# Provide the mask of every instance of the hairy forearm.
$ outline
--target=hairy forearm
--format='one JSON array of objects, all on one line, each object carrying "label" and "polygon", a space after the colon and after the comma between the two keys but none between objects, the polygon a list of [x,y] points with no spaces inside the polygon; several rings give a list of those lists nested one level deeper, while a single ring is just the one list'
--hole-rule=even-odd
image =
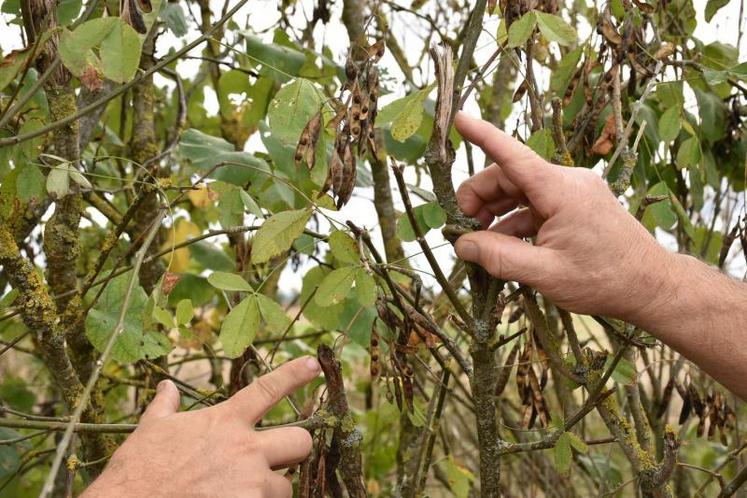
[{"label": "hairy forearm", "polygon": [[665,282],[659,295],[645,313],[631,321],[651,333],[695,363],[713,377],[743,399],[747,399],[747,329],[747,284],[732,279],[692,257],[681,255],[672,255],[671,263],[662,277]]}]

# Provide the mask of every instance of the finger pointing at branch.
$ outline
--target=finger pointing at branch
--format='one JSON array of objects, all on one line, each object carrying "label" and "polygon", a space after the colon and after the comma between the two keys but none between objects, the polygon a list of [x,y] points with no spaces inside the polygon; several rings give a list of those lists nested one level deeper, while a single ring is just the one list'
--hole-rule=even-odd
[{"label": "finger pointing at branch", "polygon": [[315,378],[320,373],[320,368],[316,359],[312,357],[307,357],[294,360],[283,365],[271,372],[255,380],[252,384],[238,392],[231,398],[230,402],[238,407],[244,417],[252,423],[256,423],[268,411],[285,397],[289,395]]},{"label": "finger pointing at branch", "polygon": [[459,196],[460,205],[466,214],[477,213],[480,207],[480,200],[484,203],[494,200],[503,194],[521,201],[523,196],[528,197],[530,202],[535,203],[540,210],[544,211],[545,207],[541,205],[553,199],[550,193],[557,190],[557,182],[561,179],[560,167],[546,162],[528,147],[489,123],[469,116],[463,112],[456,115],[455,125],[457,130],[465,139],[481,148],[496,164],[482,171],[465,182],[460,189]]}]

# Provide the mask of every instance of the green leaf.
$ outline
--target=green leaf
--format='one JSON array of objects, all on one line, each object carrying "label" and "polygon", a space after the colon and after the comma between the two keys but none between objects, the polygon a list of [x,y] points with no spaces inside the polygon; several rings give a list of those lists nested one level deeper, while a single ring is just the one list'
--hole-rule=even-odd
[{"label": "green leaf", "polygon": [[218,218],[220,223],[223,228],[228,228],[243,225],[245,205],[241,195],[241,188],[234,185],[224,184],[226,188],[221,191],[217,207],[218,209]]},{"label": "green leaf", "polygon": [[659,135],[662,141],[669,142],[677,138],[682,127],[682,119],[679,107],[669,107],[661,116],[659,122]]},{"label": "green leaf", "polygon": [[390,106],[396,104],[401,110],[392,118],[390,130],[393,139],[399,142],[403,142],[415,134],[418,130],[423,120],[423,116],[425,111],[425,102],[428,96],[435,87],[435,82],[421,90],[414,92],[399,100],[391,103]]},{"label": "green leaf", "polygon": [[534,11],[536,16],[537,24],[543,36],[552,42],[556,42],[562,45],[573,45],[577,40],[577,34],[575,29],[567,23],[559,16],[539,11]]},{"label": "green leaf", "polygon": [[64,65],[76,76],[80,76],[89,64],[98,65],[98,60],[91,50],[100,44],[113,31],[116,26],[123,26],[123,21],[118,17],[101,17],[84,22],[74,31],[63,30],[59,41],[59,55]]},{"label": "green leaf", "polygon": [[79,15],[82,5],[82,0],[60,0],[57,4],[57,19],[60,26],[66,26],[72,23]]},{"label": "green leaf", "polygon": [[20,292],[16,289],[12,289],[0,298],[0,310],[5,311],[5,308],[10,307],[18,296]]},{"label": "green leaf", "polygon": [[376,284],[374,278],[364,269],[360,267],[355,276],[355,287],[357,298],[361,305],[366,306],[372,306],[376,301]]},{"label": "green leaf", "polygon": [[571,445],[574,449],[580,453],[584,454],[588,453],[589,448],[587,444],[580,438],[574,433],[570,432],[566,432],[568,438]]},{"label": "green leaf", "polygon": [[555,145],[552,133],[549,129],[545,128],[537,131],[531,135],[527,141],[526,145],[536,152],[540,156],[549,161],[555,153]]},{"label": "green leaf", "polygon": [[235,261],[227,255],[225,251],[218,247],[205,241],[198,241],[198,242],[190,244],[189,248],[193,259],[205,269],[229,272],[235,269]]},{"label": "green leaf", "polygon": [[534,10],[526,13],[520,18],[511,24],[508,30],[508,47],[514,48],[524,45],[531,35],[537,24],[537,18]]},{"label": "green leaf", "polygon": [[564,474],[570,470],[572,459],[572,451],[569,437],[567,432],[564,432],[557,441],[554,450],[554,455],[555,467],[559,473]]},{"label": "green leaf", "polygon": [[257,297],[257,302],[260,313],[266,324],[268,330],[274,334],[281,334],[285,332],[290,325],[291,321],[284,309],[275,301],[264,295],[259,293],[255,296]]},{"label": "green leaf", "polygon": [[259,217],[263,216],[262,209],[254,198],[242,188],[239,192],[240,196],[245,208],[252,214]]},{"label": "green leaf", "polygon": [[706,22],[710,22],[716,13],[730,2],[730,0],[708,0],[705,9],[705,18]]},{"label": "green leaf", "polygon": [[257,298],[255,294],[250,294],[230,311],[223,321],[222,324],[219,337],[224,349],[224,354],[230,358],[236,358],[242,355],[246,349],[252,344],[259,326],[259,310],[257,302]]},{"label": "green leaf", "polygon": [[[646,213],[644,217],[644,222],[649,215],[654,224],[666,230],[671,229],[677,221],[676,215],[673,211],[670,198],[650,205],[646,209]],[[672,196],[667,183],[662,181],[650,188],[647,194],[649,196],[656,196],[663,195]],[[646,225],[651,229],[650,224]]]},{"label": "green leaf", "polygon": [[436,202],[431,202],[421,206],[423,220],[427,226],[433,229],[441,227],[447,220],[447,215],[444,209]]},{"label": "green leaf", "polygon": [[166,2],[163,6],[159,14],[159,16],[165,23],[175,36],[180,37],[186,35],[188,31],[188,27],[184,13],[184,12],[180,4],[176,2]]},{"label": "green leaf", "polygon": [[672,205],[682,227],[691,240],[694,240],[696,236],[692,221],[677,197],[673,194],[670,196]]},{"label": "green leaf", "polygon": [[264,263],[290,249],[291,245],[302,233],[312,213],[311,209],[281,211],[264,222],[252,240],[252,246],[251,263],[256,264]]},{"label": "green leaf", "polygon": [[228,163],[217,168],[209,177],[238,185],[243,185],[249,182],[262,184],[267,178],[267,174],[271,171],[269,165],[264,161],[246,152],[236,151],[233,146],[225,140],[205,133],[191,127],[182,134],[179,144],[179,150],[182,156],[191,161],[194,167],[206,171],[222,163]]},{"label": "green leaf", "polygon": [[39,201],[46,197],[47,192],[45,188],[45,184],[46,180],[38,167],[32,164],[27,164],[20,167],[16,181],[16,187],[18,198],[22,203],[27,203],[31,201]]},{"label": "green leaf", "polygon": [[191,300],[187,299],[183,299],[177,304],[176,309],[176,321],[178,325],[188,325],[191,321],[194,315],[194,311],[193,306]]},{"label": "green leaf", "polygon": [[318,292],[318,288],[322,281],[331,271],[324,267],[317,266],[310,269],[303,277],[303,284],[300,299],[300,303],[306,303],[303,313],[305,318],[318,327],[323,329],[334,330],[338,328],[340,324],[341,315],[344,309],[344,305],[340,304],[332,306],[324,307],[317,304],[315,299],[311,297],[314,292]]},{"label": "green leaf", "polygon": [[550,89],[559,97],[564,97],[566,93],[571,80],[575,73],[583,52],[583,47],[579,47],[564,55],[558,64],[556,69],[552,73],[550,77]]},{"label": "green leaf", "polygon": [[174,318],[170,313],[159,306],[155,305],[154,304],[152,312],[152,317],[160,324],[168,330],[174,327],[175,323]]},{"label": "green leaf", "polygon": [[137,32],[130,25],[120,21],[116,23],[110,32],[101,42],[100,52],[102,71],[105,77],[115,82],[125,83],[133,79],[139,66],[142,44]]},{"label": "green leaf", "polygon": [[676,157],[675,162],[679,168],[684,169],[696,165],[700,162],[701,158],[700,142],[696,136],[692,136],[680,144]]},{"label": "green leaf", "polygon": [[[637,377],[636,365],[622,357],[618,362],[611,376],[614,381],[620,384],[627,385],[631,385]],[[608,367],[612,365],[612,359],[610,356],[605,366]]]},{"label": "green leaf", "polygon": [[274,137],[280,140],[283,144],[295,146],[304,128],[313,115],[318,113],[322,107],[323,101],[319,91],[311,81],[299,78],[282,87],[277,93],[269,105],[268,112],[269,125]]},{"label": "green leaf", "polygon": [[[115,340],[111,355],[114,360],[124,364],[131,363],[145,359],[153,359],[167,354],[173,348],[167,336],[157,331],[144,329],[144,322],[146,305],[148,298],[143,288],[136,284],[133,289],[121,332]],[[86,335],[92,344],[99,352],[103,351],[118,321],[128,288],[132,272],[128,272],[114,278],[108,284],[86,318]]]},{"label": "green leaf", "polygon": [[726,107],[719,97],[711,92],[705,92],[698,89],[694,89],[699,110],[700,126],[704,138],[712,143],[718,141],[725,135],[726,131],[727,116],[728,112]]},{"label": "green leaf", "polygon": [[325,276],[319,286],[314,299],[318,305],[323,307],[335,305],[343,302],[351,291],[356,277],[357,268],[353,266],[346,266],[334,270]]},{"label": "green leaf", "polygon": [[[2,445],[0,448],[0,478],[4,483],[8,482],[12,482],[13,476],[17,474],[21,466],[19,451],[23,451],[22,447],[18,445]],[[4,428],[0,428],[0,439],[7,440],[21,437],[21,434],[13,430]],[[13,490],[13,484],[7,488],[11,492],[6,496],[15,496]]]},{"label": "green leaf", "polygon": [[208,282],[214,287],[221,290],[228,291],[250,292],[254,292],[254,290],[248,282],[242,277],[236,274],[224,272],[214,272],[207,277]]},{"label": "green leaf", "polygon": [[264,76],[269,77],[281,82],[285,82],[294,77],[300,76],[301,69],[304,65],[306,61],[306,55],[302,52],[289,47],[277,44],[263,42],[259,37],[243,33],[246,40],[247,54],[253,65],[260,65],[261,69],[260,74]]},{"label": "green leaf", "polygon": [[359,261],[360,257],[357,244],[355,240],[344,232],[336,229],[329,237],[328,242],[332,253],[336,259],[342,263],[357,264]]}]

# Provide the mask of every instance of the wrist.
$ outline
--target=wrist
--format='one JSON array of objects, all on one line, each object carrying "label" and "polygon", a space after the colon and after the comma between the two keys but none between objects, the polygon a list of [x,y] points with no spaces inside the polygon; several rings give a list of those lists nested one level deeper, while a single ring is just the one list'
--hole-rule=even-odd
[{"label": "wrist", "polygon": [[638,289],[643,289],[635,300],[636,304],[624,320],[637,326],[642,329],[655,334],[673,320],[686,318],[682,315],[690,310],[686,300],[693,286],[688,283],[693,278],[697,279],[697,274],[695,266],[705,266],[694,258],[681,254],[669,252],[657,245],[658,252],[657,257],[651,259],[652,265],[643,268],[643,274],[639,276]]}]

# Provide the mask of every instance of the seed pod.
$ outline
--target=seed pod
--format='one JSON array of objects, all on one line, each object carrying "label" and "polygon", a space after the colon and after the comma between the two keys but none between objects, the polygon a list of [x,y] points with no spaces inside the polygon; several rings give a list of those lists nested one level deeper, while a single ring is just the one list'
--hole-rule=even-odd
[{"label": "seed pod", "polygon": [[[397,369],[395,366],[393,377],[392,376],[394,386],[395,396],[396,403],[399,410],[402,411],[402,392],[400,382],[400,377],[398,374]],[[392,358],[392,365],[396,365],[396,361]]]},{"label": "seed pod", "polygon": [[693,410],[696,415],[701,418],[704,416],[704,406],[700,396],[697,390],[691,382],[688,386],[688,393],[691,399]]},{"label": "seed pod", "polygon": [[536,413],[539,417],[541,426],[546,427],[550,419],[550,415],[546,405],[540,384],[534,369],[530,368],[528,377],[532,395],[532,400]]},{"label": "seed pod", "polygon": [[299,168],[304,159],[309,170],[313,169],[315,164],[316,150],[322,125],[322,114],[320,110],[307,123],[302,132],[297,145],[294,157],[295,166]]},{"label": "seed pod", "polygon": [[670,378],[665,387],[662,396],[661,402],[659,406],[657,411],[656,418],[660,418],[665,414],[666,410],[670,403],[672,394],[674,387],[674,378]]},{"label": "seed pod", "polygon": [[370,342],[370,355],[371,359],[370,366],[370,373],[372,381],[379,377],[380,371],[379,357],[380,353],[379,342],[379,337],[375,327],[375,320],[372,327]]},{"label": "seed pod", "polygon": [[506,386],[510,377],[514,362],[519,350],[519,341],[516,341],[516,343],[509,353],[503,366],[500,372],[496,383],[495,394],[496,396],[500,396],[505,389]]},{"label": "seed pod", "polygon": [[368,55],[370,63],[374,63],[378,61],[385,53],[385,44],[384,39],[380,39],[372,45],[368,47]]},{"label": "seed pod", "polygon": [[517,388],[519,396],[523,403],[526,403],[529,399],[530,392],[528,379],[529,371],[531,368],[531,350],[530,343],[527,344],[519,359],[517,367],[516,380]]},{"label": "seed pod", "polygon": [[[692,406],[692,400],[688,391],[685,391],[683,398],[683,403],[678,422],[681,425],[686,421],[689,416],[691,412]],[[680,393],[681,397],[682,395],[681,391]]]},{"label": "seed pod", "polygon": [[349,85],[352,82],[357,80],[358,72],[357,66],[350,55],[349,55],[346,61],[345,66],[345,72],[347,79]]},{"label": "seed pod", "polygon": [[348,202],[352,194],[355,184],[357,175],[356,160],[350,142],[346,142],[342,158],[343,165],[341,181],[339,187],[335,189],[338,197],[337,202],[337,208],[339,209]]},{"label": "seed pod", "polygon": [[[120,16],[122,20],[133,27],[139,34],[145,34],[147,30],[143,18],[139,11],[135,0],[121,0],[120,7]],[[150,13],[150,10],[146,11]]]}]

